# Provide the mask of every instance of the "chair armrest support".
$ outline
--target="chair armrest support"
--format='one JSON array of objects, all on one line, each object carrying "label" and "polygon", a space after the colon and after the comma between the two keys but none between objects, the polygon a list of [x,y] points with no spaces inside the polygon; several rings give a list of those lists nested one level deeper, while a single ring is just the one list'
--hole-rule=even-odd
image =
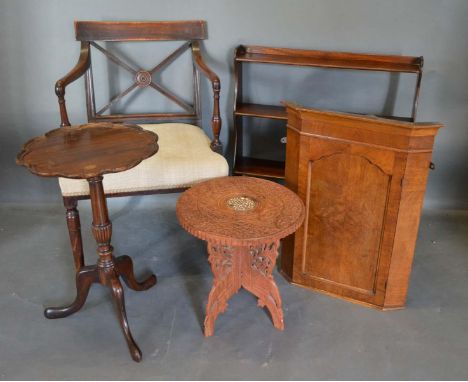
[{"label": "chair armrest support", "polygon": [[80,77],[87,71],[90,66],[91,61],[90,56],[90,44],[86,41],[82,41],[81,44],[80,55],[77,63],[73,69],[67,74],[56,82],[55,87],[55,92],[57,96],[60,110],[61,123],[60,127],[67,126],[71,126],[69,121],[65,103],[65,89],[67,85],[68,85]]},{"label": "chair armrest support", "polygon": [[222,145],[219,139],[221,129],[222,121],[220,115],[219,101],[220,95],[220,91],[221,87],[219,77],[209,68],[205,62],[201,53],[199,41],[192,41],[192,51],[194,62],[197,68],[204,75],[208,78],[212,85],[213,93],[213,106],[212,123],[213,139],[211,142],[210,146],[213,151],[220,153],[222,152]]}]

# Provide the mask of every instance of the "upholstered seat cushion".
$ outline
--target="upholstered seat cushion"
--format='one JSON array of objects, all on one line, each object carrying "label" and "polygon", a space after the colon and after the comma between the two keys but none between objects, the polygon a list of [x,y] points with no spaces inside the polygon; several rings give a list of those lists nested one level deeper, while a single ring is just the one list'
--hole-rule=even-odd
[{"label": "upholstered seat cushion", "polygon": [[[201,181],[228,175],[228,165],[226,160],[223,156],[212,151],[210,147],[210,141],[207,135],[199,127],[187,124],[175,123],[166,123],[164,124],[146,124],[140,125],[145,129],[155,132],[158,136],[159,151],[153,156],[143,161],[135,167],[123,172],[104,175],[103,185],[106,193],[119,193],[185,187],[190,186]],[[89,188],[86,180],[59,178],[60,187],[63,196],[77,196],[89,194]]]}]

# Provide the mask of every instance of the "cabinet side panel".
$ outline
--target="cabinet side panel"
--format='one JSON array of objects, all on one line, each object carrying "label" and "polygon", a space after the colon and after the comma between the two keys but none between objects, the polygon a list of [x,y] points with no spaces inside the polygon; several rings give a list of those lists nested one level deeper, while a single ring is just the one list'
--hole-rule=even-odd
[{"label": "cabinet side panel", "polygon": [[[300,143],[300,135],[295,131],[288,128],[287,133],[286,161],[285,180],[285,185],[294,192],[298,193],[298,182]],[[291,281],[293,277],[293,267],[295,251],[294,249],[295,245],[295,235],[290,235],[282,241],[281,257],[280,268],[282,273]],[[301,255],[296,252],[296,256]]]},{"label": "cabinet side panel", "polygon": [[428,174],[428,170],[431,158],[431,153],[414,153],[408,155],[403,184],[401,199],[391,260],[385,297],[384,308],[396,308],[403,307],[405,304],[417,236],[418,232],[420,217],[424,196]]}]

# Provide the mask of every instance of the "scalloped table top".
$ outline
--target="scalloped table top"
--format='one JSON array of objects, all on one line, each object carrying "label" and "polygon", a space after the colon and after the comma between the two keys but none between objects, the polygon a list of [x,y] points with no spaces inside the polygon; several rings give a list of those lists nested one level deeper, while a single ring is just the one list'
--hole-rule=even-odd
[{"label": "scalloped table top", "polygon": [[305,212],[304,204],[297,195],[282,185],[262,179],[249,177],[236,177],[217,178],[198,184],[183,193],[177,203],[176,210],[179,221],[183,228],[193,235],[201,239],[216,242],[227,245],[249,245],[283,238],[297,230],[304,220]]},{"label": "scalloped table top", "polygon": [[38,137],[32,139],[24,145],[16,160],[17,164],[27,167],[34,174],[47,177],[61,177],[79,179],[88,179],[108,173],[113,173],[127,170],[136,166],[143,160],[155,154],[158,150],[158,138],[155,133],[145,130],[136,125],[126,125],[107,123],[91,123],[77,126],[69,126],[58,128]]}]

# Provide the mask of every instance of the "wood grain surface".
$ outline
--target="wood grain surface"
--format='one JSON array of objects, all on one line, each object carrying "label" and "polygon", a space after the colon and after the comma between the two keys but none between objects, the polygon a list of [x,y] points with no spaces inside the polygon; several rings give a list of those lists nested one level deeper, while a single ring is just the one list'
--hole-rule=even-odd
[{"label": "wood grain surface", "polygon": [[82,179],[92,178],[103,174],[123,171],[134,167],[143,160],[155,154],[158,150],[157,142],[158,138],[156,134],[135,125],[122,125],[107,123],[94,123],[77,126],[66,126],[51,131],[42,136],[33,139],[27,142],[17,157],[17,164],[25,166],[34,174],[47,177],[59,177]]},{"label": "wood grain surface", "polygon": [[404,307],[417,235],[419,220],[435,136],[442,123],[414,123],[346,113],[309,109],[288,103],[288,140],[286,160],[286,185],[300,195],[306,206],[306,216],[304,224],[294,235],[286,239],[283,247],[281,271],[293,283],[356,302],[381,309],[395,309]]},{"label": "wood grain surface", "polygon": [[[183,193],[177,203],[176,211],[181,225],[189,232],[200,239],[215,241],[219,243],[235,245],[245,245],[265,242],[272,239],[279,239],[288,235],[295,231],[303,221],[304,215],[304,205],[297,195],[279,184],[266,180],[248,177],[223,177],[204,182],[195,186]],[[237,211],[228,205],[229,200],[236,197],[244,197],[252,199],[256,205],[251,209],[246,211]]]},{"label": "wood grain surface", "polygon": [[188,21],[139,21],[128,22],[124,21],[75,21],[75,29],[76,39],[80,41],[94,41],[98,40],[105,41],[155,41],[201,39],[207,39],[207,34],[206,21],[200,20],[190,20]]}]

